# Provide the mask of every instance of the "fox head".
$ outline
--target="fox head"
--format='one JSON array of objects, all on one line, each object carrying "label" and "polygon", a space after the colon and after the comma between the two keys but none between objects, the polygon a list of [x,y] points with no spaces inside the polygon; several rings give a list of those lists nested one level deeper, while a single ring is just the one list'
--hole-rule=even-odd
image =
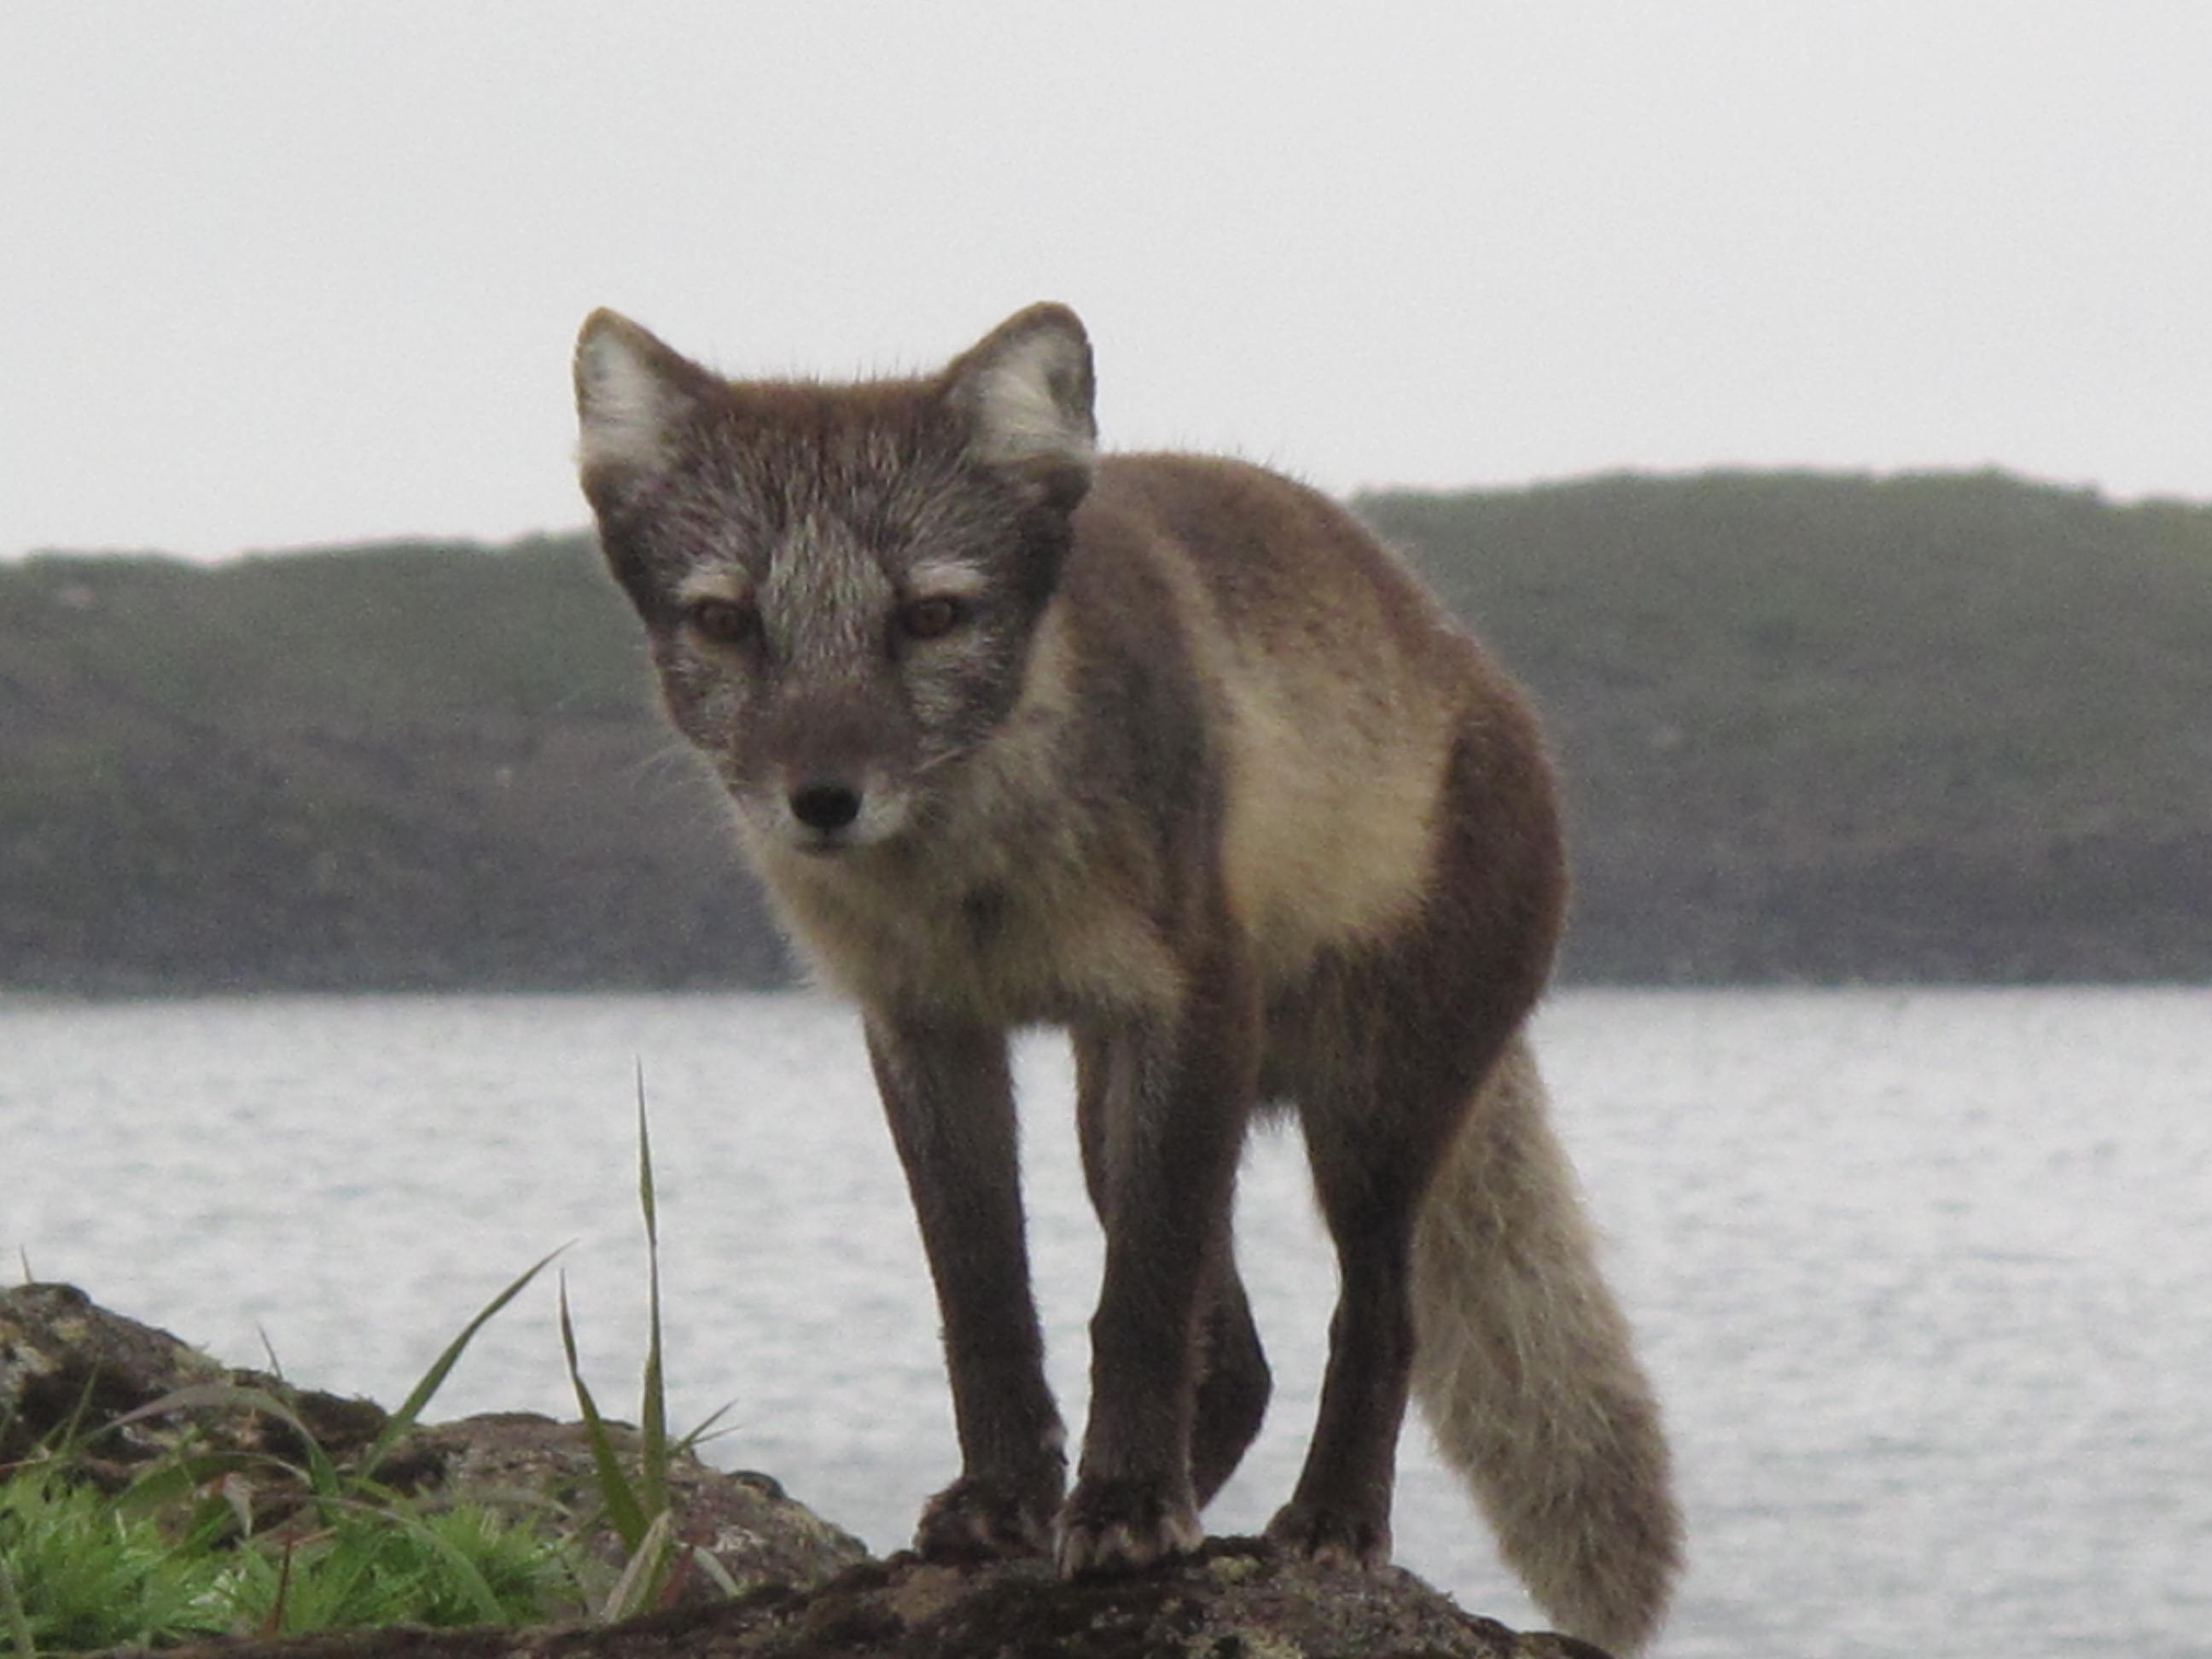
[{"label": "fox head", "polygon": [[1091,471],[1094,438],[1091,356],[1080,321],[1064,307],[1041,304],[1018,313],[933,377],[844,385],[724,380],[611,311],[586,321],[574,356],[581,477],[611,567],[644,622],[670,716],[717,769],[750,835],[765,844],[826,854],[892,840],[926,816],[942,781],[1006,718],[1019,695],[1036,619],[1051,597]]}]

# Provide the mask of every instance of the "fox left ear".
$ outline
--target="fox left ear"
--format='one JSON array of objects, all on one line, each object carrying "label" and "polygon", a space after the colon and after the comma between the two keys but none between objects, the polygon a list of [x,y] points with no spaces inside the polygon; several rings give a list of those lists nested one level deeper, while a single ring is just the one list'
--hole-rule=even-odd
[{"label": "fox left ear", "polygon": [[1053,505],[1071,509],[1086,490],[1095,453],[1094,380],[1091,349],[1084,327],[1075,313],[1064,306],[1045,302],[1016,314],[954,362],[946,372],[950,399],[970,422],[969,451],[983,464],[1016,474],[1033,483]]},{"label": "fox left ear", "polygon": [[693,407],[698,391],[712,379],[704,370],[670,348],[645,329],[610,310],[601,309],[586,319],[577,341],[574,372],[580,432],[579,461],[586,493],[617,490],[665,469],[672,455],[672,430]]}]

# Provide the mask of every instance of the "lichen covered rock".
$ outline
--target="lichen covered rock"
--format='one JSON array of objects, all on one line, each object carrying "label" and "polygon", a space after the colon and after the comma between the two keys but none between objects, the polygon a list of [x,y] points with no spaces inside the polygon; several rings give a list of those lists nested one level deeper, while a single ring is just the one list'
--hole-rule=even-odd
[{"label": "lichen covered rock", "polygon": [[[363,1631],[168,1650],[178,1659],[1604,1659],[1594,1647],[1561,1636],[1519,1634],[1465,1612],[1407,1572],[1325,1567],[1249,1539],[1212,1540],[1197,1554],[1127,1577],[1063,1581],[1042,1560],[949,1566],[904,1554],[872,1561],[859,1541],[793,1500],[767,1475],[715,1471],[685,1455],[669,1471],[672,1520],[679,1542],[706,1552],[744,1594],[730,1600],[702,1570],[687,1573],[677,1607],[601,1628]],[[190,1437],[198,1449],[268,1453],[270,1464],[298,1459],[297,1419],[341,1469],[356,1465],[391,1420],[374,1402],[297,1389],[264,1373],[228,1369],[167,1333],[108,1312],[69,1285],[29,1285],[0,1291],[0,1472],[67,1439],[71,1472],[115,1487]],[[530,1414],[497,1413],[415,1429],[374,1468],[380,1486],[489,1504],[550,1504],[579,1518],[596,1510],[598,1484],[584,1428]],[[188,1411],[131,1417],[183,1388],[206,1402]],[[240,1401],[240,1389],[272,1396],[281,1413]],[[593,1544],[615,1563],[620,1547],[603,1529]],[[617,1431],[626,1455],[635,1433]]]},{"label": "lichen covered rock", "polygon": [[[196,1453],[256,1456],[253,1503],[258,1525],[277,1522],[305,1494],[282,1471],[304,1459],[301,1428],[341,1473],[353,1472],[389,1426],[390,1416],[373,1401],[297,1388],[264,1372],[228,1368],[166,1332],[104,1310],[72,1285],[35,1284],[0,1291],[0,1468],[27,1462],[67,1442],[69,1474],[118,1492],[146,1466],[189,1443]],[[495,1413],[415,1428],[388,1449],[373,1470],[379,1484],[403,1492],[526,1508],[552,1507],[580,1522],[586,1544],[618,1569],[623,1553],[610,1527],[592,1521],[601,1504],[585,1429],[528,1413]],[[864,1545],[787,1496],[769,1475],[713,1469],[689,1454],[677,1455],[666,1473],[675,1540],[712,1555],[723,1577],[740,1589],[817,1583],[867,1558]],[[695,1564],[682,1574],[685,1599],[726,1599],[722,1587]],[[200,1403],[148,1416],[133,1414],[189,1389]],[[635,1432],[615,1425],[618,1454],[635,1470]],[[246,1395],[273,1399],[282,1410],[255,1409]]]}]

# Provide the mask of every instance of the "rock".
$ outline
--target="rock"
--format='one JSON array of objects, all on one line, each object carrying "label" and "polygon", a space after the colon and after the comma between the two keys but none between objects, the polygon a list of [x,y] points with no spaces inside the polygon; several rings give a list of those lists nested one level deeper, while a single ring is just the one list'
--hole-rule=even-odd
[{"label": "rock", "polygon": [[[1133,1576],[1064,1582],[1041,1560],[948,1566],[904,1554],[872,1561],[859,1541],[788,1498],[768,1475],[720,1473],[684,1455],[670,1470],[671,1509],[678,1540],[708,1553],[745,1595],[728,1600],[704,1571],[692,1571],[673,1609],[599,1628],[352,1631],[274,1641],[234,1639],[167,1650],[167,1659],[1605,1659],[1598,1650],[1564,1636],[1521,1634],[1467,1613],[1408,1573],[1323,1567],[1251,1539],[1211,1540],[1197,1554]],[[222,1395],[247,1388],[273,1395],[343,1469],[356,1467],[390,1421],[374,1402],[296,1389],[265,1373],[228,1369],[167,1333],[108,1312],[70,1285],[33,1285],[0,1291],[0,1474],[65,1438],[75,1447],[69,1469],[115,1490],[190,1434],[196,1448],[298,1457],[298,1432],[280,1417]],[[415,1429],[374,1469],[378,1481],[403,1490],[587,1514],[598,1506],[597,1482],[583,1426],[522,1413],[497,1413]],[[118,1420],[183,1387],[214,1389],[209,1405],[121,1424]],[[283,1500],[280,1491],[256,1492],[257,1517]],[[593,1545],[617,1563],[621,1547],[602,1529]],[[623,1447],[635,1447],[635,1431],[617,1431]]]},{"label": "rock", "polygon": [[1285,1559],[1261,1540],[1216,1540],[1193,1557],[1127,1577],[1063,1583],[1042,1561],[963,1567],[926,1564],[908,1553],[855,1567],[813,1591],[769,1589],[737,1601],[649,1615],[597,1630],[388,1632],[336,1634],[270,1643],[233,1642],[170,1650],[169,1659],[1606,1659],[1600,1650],[1569,1638],[1522,1634],[1466,1613],[1407,1573],[1324,1568]]},{"label": "rock", "polygon": [[[1407,1572],[1322,1566],[1255,1539],[1210,1540],[1196,1555],[1128,1577],[1063,1582],[1042,1561],[969,1568],[926,1564],[908,1554],[854,1571],[779,1609],[764,1605],[735,1610],[707,1644],[686,1652],[758,1655],[763,1659],[984,1659],[985,1656],[1052,1655],[1067,1659],[1134,1659],[1142,1655],[1207,1656],[1209,1659],[1359,1659],[1374,1655],[1433,1659],[1604,1659],[1596,1649],[1560,1636],[1523,1636],[1465,1612]],[[738,1612],[750,1620],[750,1629],[737,1630]]]},{"label": "rock", "polygon": [[[70,1473],[118,1492],[145,1466],[190,1440],[195,1452],[260,1455],[296,1466],[306,1454],[299,1432],[284,1417],[224,1396],[227,1391],[252,1390],[276,1399],[343,1474],[354,1472],[391,1420],[374,1402],[299,1389],[264,1372],[226,1368],[168,1333],[107,1311],[72,1285],[37,1284],[0,1291],[0,1468],[33,1458],[40,1448],[70,1443]],[[374,1466],[374,1478],[387,1487],[501,1506],[541,1510],[549,1501],[568,1515],[588,1518],[599,1509],[597,1480],[584,1427],[530,1414],[496,1413],[413,1429]],[[812,1585],[868,1557],[861,1542],[789,1498],[771,1477],[748,1472],[723,1473],[684,1453],[673,1458],[667,1475],[675,1538],[708,1553],[741,1591],[768,1584]],[[252,1506],[258,1528],[279,1526],[306,1495],[303,1485],[281,1478],[255,1478]],[[133,1413],[185,1388],[212,1391],[211,1403],[124,1422]],[[599,1522],[584,1529],[584,1542],[617,1569],[624,1553],[611,1527]],[[684,1600],[725,1599],[714,1577],[694,1564],[683,1577]],[[613,1435],[635,1478],[635,1431],[615,1425]]]},{"label": "rock", "polygon": [[[787,1496],[774,1478],[751,1471],[720,1472],[686,1455],[675,1459],[666,1477],[678,1541],[708,1553],[741,1592],[771,1585],[812,1586],[868,1558],[862,1542]],[[432,1466],[427,1480],[447,1492],[467,1492],[480,1499],[507,1491],[551,1500],[571,1513],[588,1514],[598,1506],[597,1479],[585,1427],[529,1413],[493,1413],[424,1428],[404,1438],[380,1479],[416,1478],[412,1467],[418,1460]],[[725,1599],[720,1586],[702,1571],[693,1571],[685,1580],[685,1600]],[[623,1552],[611,1529],[601,1526],[590,1540],[610,1565],[620,1567]],[[635,1431],[616,1425],[613,1436],[629,1468],[635,1468]]]},{"label": "rock", "polygon": [[0,1291],[0,1462],[13,1463],[29,1458],[40,1448],[67,1440],[78,1452],[76,1467],[107,1484],[126,1480],[131,1467],[149,1462],[174,1446],[183,1425],[172,1419],[143,1419],[119,1426],[118,1420],[171,1393],[188,1387],[226,1385],[250,1376],[252,1387],[272,1379],[227,1369],[167,1333],[106,1311],[73,1285],[34,1283]]}]

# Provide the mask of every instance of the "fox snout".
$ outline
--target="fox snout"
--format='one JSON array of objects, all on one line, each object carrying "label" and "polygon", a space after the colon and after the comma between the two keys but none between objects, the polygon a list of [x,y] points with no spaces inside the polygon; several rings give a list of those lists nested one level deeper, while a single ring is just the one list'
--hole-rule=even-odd
[{"label": "fox snout", "polygon": [[792,815],[803,827],[825,837],[845,830],[860,817],[863,799],[858,789],[842,781],[811,781],[790,791],[786,800]]},{"label": "fox snout", "polygon": [[828,686],[791,682],[760,688],[762,695],[720,711],[720,720],[702,720],[693,739],[712,757],[750,832],[763,843],[811,854],[830,853],[884,842],[908,826],[913,815],[915,751],[921,738],[899,709],[889,687],[858,670],[832,677]]},{"label": "fox snout", "polygon": [[878,843],[895,836],[909,821],[909,795],[896,781],[870,767],[781,768],[765,789],[747,792],[740,799],[749,817],[774,840],[807,854],[829,854]]}]

